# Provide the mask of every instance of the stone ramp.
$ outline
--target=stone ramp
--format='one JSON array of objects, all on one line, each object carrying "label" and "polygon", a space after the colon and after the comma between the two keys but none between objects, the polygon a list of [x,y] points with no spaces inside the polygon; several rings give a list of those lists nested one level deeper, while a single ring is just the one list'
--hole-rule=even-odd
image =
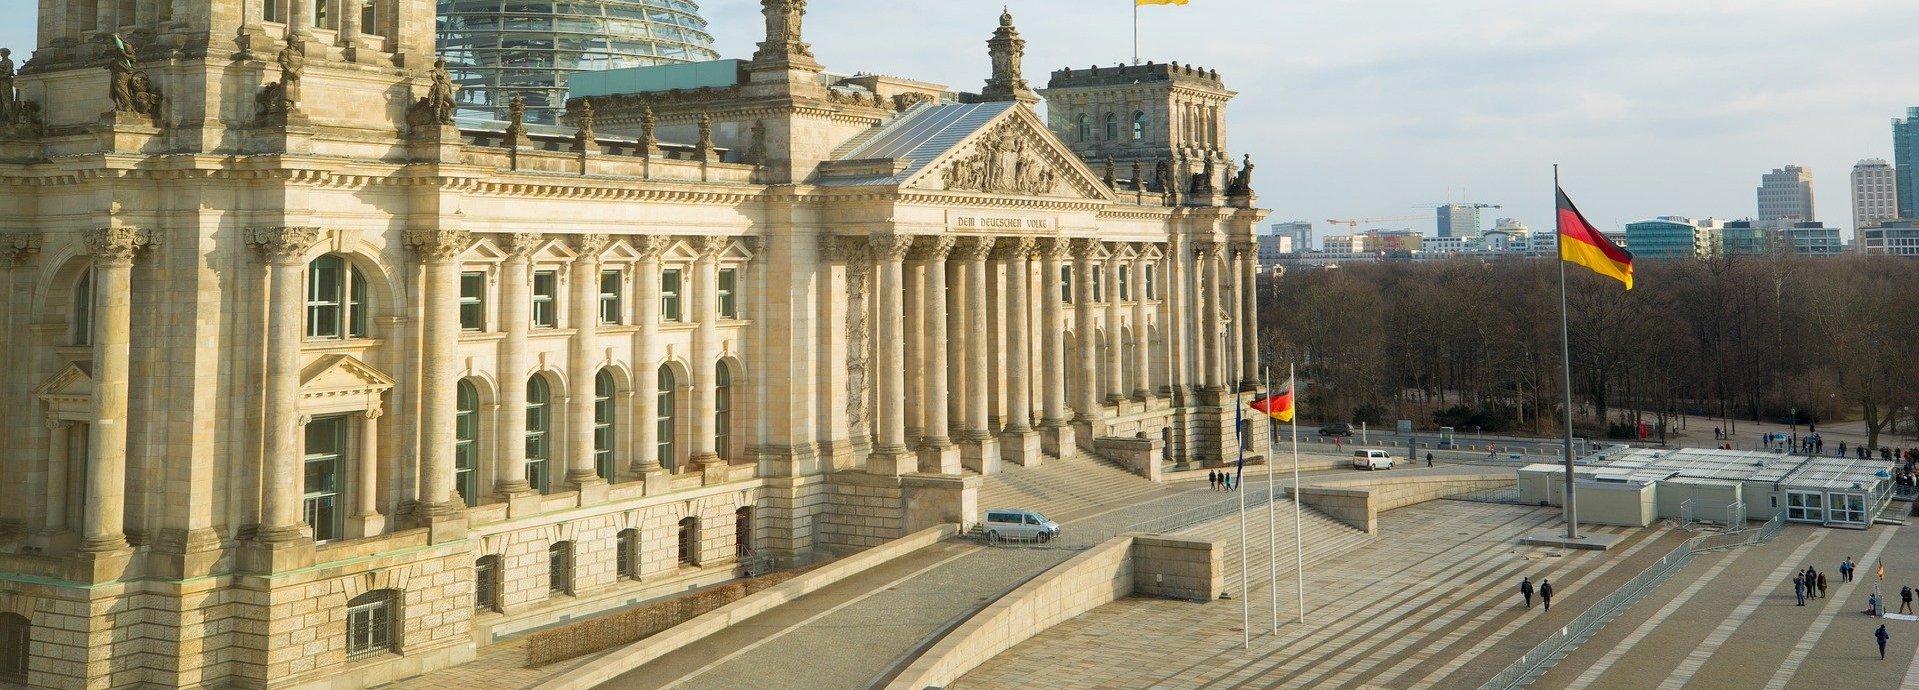
[{"label": "stone ramp", "polygon": [[1037,510],[1058,521],[1159,495],[1165,495],[1179,491],[1140,477],[1083,451],[1072,458],[1062,459],[1048,457],[1037,467],[1006,465],[1001,473],[983,477],[978,499],[980,509],[1013,508]]}]

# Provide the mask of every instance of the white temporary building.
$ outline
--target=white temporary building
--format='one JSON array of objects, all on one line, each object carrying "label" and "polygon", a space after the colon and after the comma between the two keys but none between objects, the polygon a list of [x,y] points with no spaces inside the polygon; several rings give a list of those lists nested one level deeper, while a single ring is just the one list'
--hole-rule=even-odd
[{"label": "white temporary building", "polygon": [[[1767,520],[1783,511],[1787,521],[1864,529],[1892,497],[1891,463],[1844,457],[1788,455],[1770,452],[1705,449],[1627,449],[1618,446],[1592,458],[1592,464],[1576,466],[1574,475],[1579,521],[1598,524],[1644,526],[1660,519],[1733,523],[1750,519]],[[1530,505],[1564,505],[1564,466],[1541,463],[1518,469],[1519,500]]]}]

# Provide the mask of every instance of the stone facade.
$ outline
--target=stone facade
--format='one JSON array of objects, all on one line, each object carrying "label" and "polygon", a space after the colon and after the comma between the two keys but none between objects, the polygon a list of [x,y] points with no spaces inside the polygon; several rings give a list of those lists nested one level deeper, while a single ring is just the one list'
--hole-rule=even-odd
[{"label": "stone facade", "polygon": [[[1252,230],[1264,215],[1249,194],[1115,190],[1027,108],[1010,16],[991,44],[1000,97],[864,99],[826,90],[799,30],[803,3],[767,2],[769,36],[731,90],[610,98],[573,133],[450,121],[453,92],[432,57],[433,2],[374,2],[369,23],[316,21],[313,4],[290,3],[270,22],[235,0],[106,4],[43,1],[39,47],[16,83],[41,120],[0,135],[0,400],[31,420],[0,429],[0,623],[27,631],[25,684],[35,687],[363,687],[458,663],[500,636],[726,580],[759,565],[793,565],[875,544],[936,522],[969,522],[980,474],[1094,449],[1111,437],[1157,437],[1175,458],[1218,462],[1232,453],[1232,390],[1253,381]],[[960,141],[913,141],[907,131],[928,118],[950,118]]]}]

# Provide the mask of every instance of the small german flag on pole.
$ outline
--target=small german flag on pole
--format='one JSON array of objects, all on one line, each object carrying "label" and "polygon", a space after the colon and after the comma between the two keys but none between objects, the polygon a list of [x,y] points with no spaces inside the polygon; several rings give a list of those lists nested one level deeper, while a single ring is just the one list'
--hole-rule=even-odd
[{"label": "small german flag on pole", "polygon": [[1562,189],[1557,189],[1557,219],[1560,253],[1563,261],[1586,267],[1599,274],[1621,281],[1629,291],[1633,286],[1632,253],[1616,245],[1585,219]]},{"label": "small german flag on pole", "polygon": [[1251,402],[1248,406],[1256,411],[1266,414],[1281,422],[1289,422],[1293,420],[1294,414],[1294,392],[1289,386],[1287,390],[1273,394],[1267,397]]}]

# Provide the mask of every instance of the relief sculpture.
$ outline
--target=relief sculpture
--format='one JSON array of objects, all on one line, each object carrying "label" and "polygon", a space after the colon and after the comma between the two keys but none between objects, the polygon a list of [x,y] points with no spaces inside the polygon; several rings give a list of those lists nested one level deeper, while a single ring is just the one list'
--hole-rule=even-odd
[{"label": "relief sculpture", "polygon": [[956,161],[944,171],[944,182],[947,189],[1036,196],[1052,193],[1059,183],[1059,175],[1041,157],[1037,145],[1029,142],[1010,121],[995,128],[982,136],[971,155]]}]

